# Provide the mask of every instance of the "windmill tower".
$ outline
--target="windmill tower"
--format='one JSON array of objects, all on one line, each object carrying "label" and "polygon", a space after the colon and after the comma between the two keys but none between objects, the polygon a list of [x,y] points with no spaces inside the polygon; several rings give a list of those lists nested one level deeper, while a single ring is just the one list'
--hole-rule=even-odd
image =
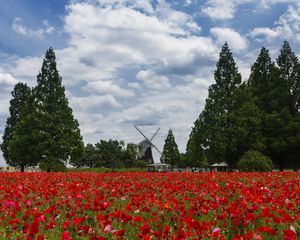
[{"label": "windmill tower", "polygon": [[158,128],[151,138],[146,137],[144,133],[135,125],[134,126],[139,133],[144,137],[144,140],[139,143],[138,146],[138,158],[150,163],[151,164],[155,163],[154,162],[152,152],[152,148],[154,148],[161,156],[162,154],[161,152],[152,142],[154,138],[157,134],[159,132],[160,128]]}]

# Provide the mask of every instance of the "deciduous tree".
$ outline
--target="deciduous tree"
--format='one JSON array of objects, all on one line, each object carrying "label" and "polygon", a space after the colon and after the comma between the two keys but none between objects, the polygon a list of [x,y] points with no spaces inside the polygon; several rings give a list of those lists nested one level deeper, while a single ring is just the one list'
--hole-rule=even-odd
[{"label": "deciduous tree", "polygon": [[24,166],[28,164],[20,164],[20,162],[14,158],[12,160],[10,153],[11,152],[9,146],[13,136],[13,132],[15,131],[16,127],[20,120],[22,111],[28,102],[31,94],[31,89],[26,84],[22,83],[17,83],[11,93],[13,98],[10,101],[9,113],[9,117],[7,118],[6,125],[4,131],[3,137],[3,141],[1,145],[1,149],[3,153],[3,156],[7,164],[11,166],[17,167],[21,167],[21,170],[24,170]]}]

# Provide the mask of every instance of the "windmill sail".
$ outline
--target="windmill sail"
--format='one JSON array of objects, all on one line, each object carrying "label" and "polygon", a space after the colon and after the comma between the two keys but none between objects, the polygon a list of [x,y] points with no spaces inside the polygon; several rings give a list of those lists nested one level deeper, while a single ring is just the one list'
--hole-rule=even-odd
[{"label": "windmill sail", "polygon": [[152,147],[158,151],[161,155],[161,153],[158,149],[152,142],[152,141],[157,134],[160,129],[161,128],[158,128],[154,135],[149,139],[149,138],[145,136],[143,132],[136,126],[134,124],[134,126],[137,130],[145,139],[138,144],[139,151],[138,152],[138,158],[145,161],[151,163],[149,164],[153,164],[154,162],[153,156],[152,153]]}]

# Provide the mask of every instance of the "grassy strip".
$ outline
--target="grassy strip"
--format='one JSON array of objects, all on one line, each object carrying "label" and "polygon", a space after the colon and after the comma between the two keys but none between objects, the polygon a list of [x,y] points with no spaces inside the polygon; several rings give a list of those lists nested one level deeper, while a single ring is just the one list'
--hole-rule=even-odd
[{"label": "grassy strip", "polygon": [[95,172],[99,173],[116,172],[143,172],[147,171],[147,168],[118,168],[114,169],[110,168],[69,168],[68,167],[67,172]]}]

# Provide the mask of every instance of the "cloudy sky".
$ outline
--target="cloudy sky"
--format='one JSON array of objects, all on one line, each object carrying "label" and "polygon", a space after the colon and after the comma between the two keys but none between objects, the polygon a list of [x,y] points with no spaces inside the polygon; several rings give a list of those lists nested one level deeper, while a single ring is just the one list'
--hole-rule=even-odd
[{"label": "cloudy sky", "polygon": [[[20,81],[35,87],[37,75],[40,69],[45,52],[51,45],[56,53],[59,70],[66,88],[66,93],[75,116],[79,121],[81,130],[85,143],[95,143],[102,139],[115,139],[138,143],[143,137],[133,128],[133,124],[138,125],[150,138],[159,126],[161,129],[154,141],[158,148],[162,149],[168,129],[172,128],[181,152],[185,152],[187,142],[193,123],[203,108],[209,85],[213,83],[213,74],[220,49],[224,41],[228,42],[244,79],[248,77],[250,65],[254,62],[261,47],[266,46],[275,60],[283,40],[288,40],[296,53],[300,53],[300,0],[42,0],[7,0],[1,2],[0,9],[0,136],[3,133],[13,86]],[[0,165],[6,164],[0,156]]]}]

